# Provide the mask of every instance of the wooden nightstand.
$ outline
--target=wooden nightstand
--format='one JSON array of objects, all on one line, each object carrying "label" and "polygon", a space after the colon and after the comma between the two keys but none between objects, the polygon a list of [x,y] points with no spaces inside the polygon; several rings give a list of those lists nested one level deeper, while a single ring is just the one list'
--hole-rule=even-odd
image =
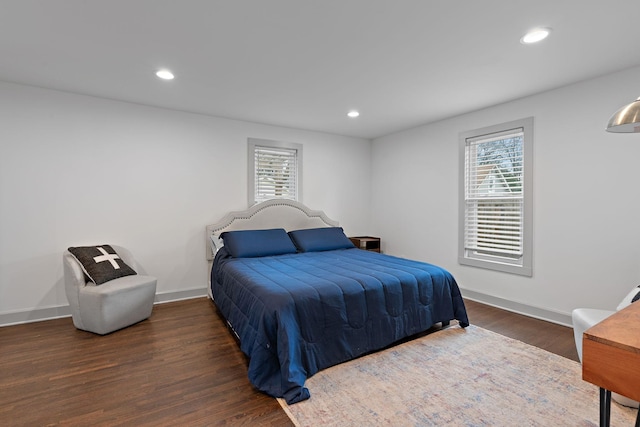
[{"label": "wooden nightstand", "polygon": [[380,252],[380,237],[362,236],[356,237],[349,237],[352,243],[358,248],[365,250],[376,252]]}]

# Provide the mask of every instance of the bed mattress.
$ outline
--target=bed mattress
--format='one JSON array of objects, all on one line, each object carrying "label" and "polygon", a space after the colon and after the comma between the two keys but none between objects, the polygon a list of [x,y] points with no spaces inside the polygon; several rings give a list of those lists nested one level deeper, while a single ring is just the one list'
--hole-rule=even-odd
[{"label": "bed mattress", "polygon": [[305,380],[320,370],[387,346],[397,341],[428,329],[436,323],[457,320],[463,328],[468,325],[466,310],[457,284],[452,275],[444,269],[430,264],[357,249],[345,249],[251,258],[231,258],[223,247],[216,255],[211,273],[211,291],[215,303],[239,338],[241,350],[249,357],[248,376],[254,386],[274,397],[284,397],[289,404],[309,398],[310,393],[304,386]]}]

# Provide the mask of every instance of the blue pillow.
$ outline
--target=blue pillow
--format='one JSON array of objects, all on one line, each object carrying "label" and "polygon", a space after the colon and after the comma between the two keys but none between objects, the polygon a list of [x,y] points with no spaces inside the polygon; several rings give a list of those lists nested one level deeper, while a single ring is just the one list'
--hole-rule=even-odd
[{"label": "blue pillow", "polygon": [[219,236],[224,240],[224,245],[233,258],[242,258],[268,256],[295,253],[297,252],[296,248],[284,229],[267,229],[265,230],[245,230],[224,232]]},{"label": "blue pillow", "polygon": [[289,235],[300,252],[312,252],[351,248],[355,247],[346,235],[341,227],[327,227],[323,228],[305,229],[288,232]]}]

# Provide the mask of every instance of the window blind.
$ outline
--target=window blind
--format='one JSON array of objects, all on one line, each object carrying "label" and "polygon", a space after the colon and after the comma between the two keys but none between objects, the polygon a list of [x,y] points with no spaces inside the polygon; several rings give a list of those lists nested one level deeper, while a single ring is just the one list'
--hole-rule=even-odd
[{"label": "window blind", "polygon": [[465,147],[465,230],[464,241],[465,249],[485,255],[503,257],[513,259],[523,255],[523,208],[524,204],[523,155],[524,130],[519,128],[511,130],[467,139]]},{"label": "window blind", "polygon": [[298,188],[297,175],[298,163],[296,149],[282,148],[259,146],[255,146],[254,154],[255,180],[255,202],[261,202],[270,199],[277,198],[281,198],[297,200]]}]

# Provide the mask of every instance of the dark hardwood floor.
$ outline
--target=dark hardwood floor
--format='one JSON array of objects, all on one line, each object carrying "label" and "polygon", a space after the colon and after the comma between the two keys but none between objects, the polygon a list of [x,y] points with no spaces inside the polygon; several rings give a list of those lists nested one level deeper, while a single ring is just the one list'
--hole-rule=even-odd
[{"label": "dark hardwood floor", "polygon": [[[245,358],[212,303],[206,297],[154,306],[152,317],[142,322],[103,337],[75,329],[70,318],[4,327],[0,327],[0,426],[144,426],[195,426],[228,425],[292,426],[291,422],[275,400],[253,389],[247,378]],[[519,315],[467,300],[470,323],[539,347],[568,358],[578,360],[570,328]]]},{"label": "dark hardwood floor", "polygon": [[570,359],[579,362],[572,328],[514,313],[469,300],[465,300],[465,305],[470,319],[470,323],[492,331],[518,340]]}]

